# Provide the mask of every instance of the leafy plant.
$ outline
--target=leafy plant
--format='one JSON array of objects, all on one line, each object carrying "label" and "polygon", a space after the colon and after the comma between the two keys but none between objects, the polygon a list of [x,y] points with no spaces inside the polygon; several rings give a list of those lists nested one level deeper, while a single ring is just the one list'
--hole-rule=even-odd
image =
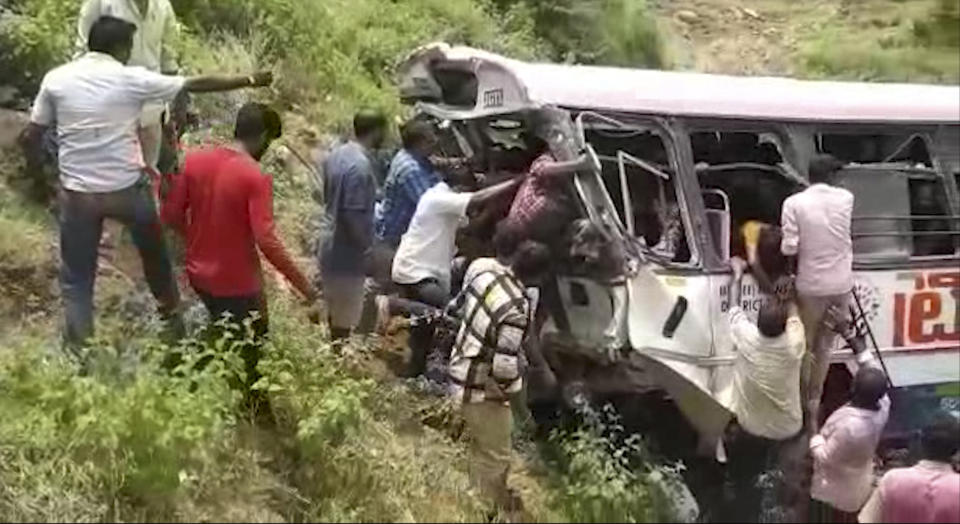
[{"label": "leafy plant", "polygon": [[588,411],[583,425],[572,431],[554,432],[550,440],[555,449],[557,470],[553,477],[557,487],[552,500],[557,512],[574,522],[652,522],[675,521],[677,516],[672,497],[676,494],[668,487],[682,484],[676,467],[655,466],[656,462],[648,453],[639,434],[626,435],[613,409],[609,406],[600,411]]}]

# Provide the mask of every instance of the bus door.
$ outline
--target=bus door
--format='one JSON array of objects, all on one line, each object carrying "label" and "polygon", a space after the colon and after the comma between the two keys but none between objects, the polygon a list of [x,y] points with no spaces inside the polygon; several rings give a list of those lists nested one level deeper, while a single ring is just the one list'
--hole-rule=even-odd
[{"label": "bus door", "polygon": [[[701,434],[714,433],[725,424],[728,416],[714,399],[712,382],[713,330],[711,319],[710,278],[701,268],[700,244],[693,233],[692,208],[688,192],[684,190],[677,143],[667,123],[660,119],[605,115],[582,126],[585,140],[596,150],[602,164],[600,179],[621,224],[626,245],[632,249],[626,286],[628,306],[626,324],[633,357],[640,360],[655,383],[665,390]],[[581,115],[580,122],[588,119]]]}]

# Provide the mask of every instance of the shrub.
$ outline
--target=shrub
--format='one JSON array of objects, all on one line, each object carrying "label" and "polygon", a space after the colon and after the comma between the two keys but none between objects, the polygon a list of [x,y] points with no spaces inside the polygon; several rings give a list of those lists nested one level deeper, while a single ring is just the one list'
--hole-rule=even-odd
[{"label": "shrub", "polygon": [[608,407],[599,412],[588,412],[584,424],[578,429],[567,432],[555,432],[550,439],[557,457],[554,481],[557,485],[553,498],[553,504],[557,512],[573,522],[664,522],[677,521],[677,510],[672,499],[676,494],[669,487],[683,485],[675,468],[655,466],[656,462],[648,453],[639,435],[626,435],[612,409]]},{"label": "shrub", "polygon": [[12,0],[9,4],[9,12],[0,11],[0,57],[0,78],[4,84],[8,84],[18,89],[21,94],[28,97],[35,93],[43,76],[47,70],[69,58],[76,36],[75,22],[79,3],[61,0]]},{"label": "shrub", "polygon": [[494,0],[493,5],[502,13],[509,14],[524,13],[525,17],[532,20],[534,32],[548,44],[552,59],[559,61],[632,67],[666,67],[666,62],[662,39],[654,14],[650,9],[646,0],[525,0],[518,2],[503,0]]},{"label": "shrub", "polygon": [[6,415],[0,422],[0,514],[11,520],[70,520],[91,521],[129,519],[173,519],[178,501],[189,496],[183,489],[185,480],[203,474],[206,487],[221,481],[217,476],[230,449],[234,397],[228,387],[224,367],[216,364],[187,378],[177,378],[161,372],[149,361],[134,368],[123,365],[122,355],[109,346],[95,345],[91,351],[98,371],[81,377],[73,365],[52,353],[37,350],[49,344],[41,339],[29,339],[0,352],[0,407]]}]

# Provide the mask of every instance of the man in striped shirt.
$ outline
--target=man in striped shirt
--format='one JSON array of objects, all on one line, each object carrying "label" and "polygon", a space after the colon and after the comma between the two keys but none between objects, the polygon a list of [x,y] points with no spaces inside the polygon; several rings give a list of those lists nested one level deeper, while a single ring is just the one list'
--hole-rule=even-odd
[{"label": "man in striped shirt", "polygon": [[429,189],[442,180],[429,158],[437,144],[438,140],[432,126],[426,121],[412,121],[404,125],[401,131],[403,147],[392,160],[384,187],[384,197],[376,217],[376,239],[396,249],[401,238],[408,228],[421,197]]},{"label": "man in striped shirt", "polygon": [[524,288],[535,287],[549,271],[550,253],[547,246],[528,240],[519,245],[513,254],[498,253],[498,259],[482,258],[473,262],[467,272],[462,293],[461,326],[451,355],[450,370],[454,400],[461,402],[471,442],[469,473],[471,480],[484,495],[492,499],[500,509],[511,510],[514,498],[506,486],[510,462],[512,420],[510,398],[521,391],[523,380],[522,343],[531,320],[532,306]]}]

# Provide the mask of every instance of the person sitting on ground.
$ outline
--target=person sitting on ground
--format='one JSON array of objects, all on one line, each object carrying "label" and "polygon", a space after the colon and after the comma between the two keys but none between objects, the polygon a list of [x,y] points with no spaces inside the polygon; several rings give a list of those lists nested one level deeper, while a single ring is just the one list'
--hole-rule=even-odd
[{"label": "person sitting on ground", "polygon": [[421,198],[426,191],[441,181],[441,177],[430,159],[438,143],[438,139],[432,125],[428,122],[421,120],[412,120],[404,125],[401,130],[401,136],[403,147],[392,160],[383,191],[384,195],[376,219],[376,236],[378,241],[395,248],[399,245],[401,238],[408,228]]},{"label": "person sitting on ground", "polygon": [[251,76],[205,76],[195,77],[169,76],[125,65],[130,58],[137,26],[117,18],[105,16],[93,23],[88,36],[88,52],[76,60],[56,68],[45,75],[33,106],[30,124],[22,136],[32,165],[39,165],[37,158],[42,156],[42,139],[47,128],[55,124],[60,145],[58,159],[61,185],[60,218],[61,291],[66,317],[65,341],[68,348],[77,349],[87,342],[94,332],[93,295],[98,259],[98,248],[105,218],[117,219],[131,230],[142,261],[146,280],[164,318],[171,342],[185,334],[180,312],[180,297],[151,189],[137,133],[143,106],[150,101],[170,101],[181,92],[212,92],[271,85],[272,73],[261,73]]},{"label": "person sitting on ground", "polygon": [[890,401],[887,392],[889,382],[883,370],[879,368],[863,339],[843,316],[834,310],[828,312],[825,328],[834,330],[844,338],[855,352],[859,366],[855,378],[850,402],[830,415],[818,434],[811,439],[810,446],[814,469],[811,491],[811,522],[856,522],[857,513],[870,496],[874,480],[874,458],[881,434],[889,417]]},{"label": "person sitting on ground", "polygon": [[923,459],[913,467],[893,469],[884,474],[870,498],[859,514],[859,522],[866,524],[907,522],[920,523],[960,523],[960,475],[952,468],[951,459],[957,454],[960,443],[960,418],[951,413],[940,411],[922,428],[920,440]]},{"label": "person sitting on ground", "polygon": [[511,401],[522,389],[524,380],[521,345],[530,322],[532,307],[524,289],[529,286],[536,287],[549,269],[551,256],[547,246],[526,240],[518,246],[508,263],[497,259],[479,259],[473,262],[466,278],[460,317],[462,321],[451,356],[449,368],[452,385],[452,399],[461,405],[471,445],[468,471],[473,484],[500,509],[508,512],[519,510],[519,500],[509,489],[507,483],[512,455],[511,436],[512,428]]},{"label": "person sitting on ground", "polygon": [[728,459],[728,471],[733,482],[736,496],[732,510],[739,522],[756,522],[760,514],[761,494],[757,487],[758,478],[767,468],[783,441],[791,439],[802,430],[802,417],[799,386],[802,359],[805,346],[803,327],[792,304],[788,305],[778,300],[766,300],[761,307],[756,322],[752,322],[740,305],[742,279],[747,263],[736,257],[731,260],[734,274],[729,286],[730,308],[728,312],[731,338],[737,353],[732,387],[725,402],[735,417],[724,438]]},{"label": "person sitting on ground", "polygon": [[[516,188],[520,179],[514,179],[474,192],[456,192],[445,182],[440,182],[425,192],[416,208],[408,230],[403,236],[393,261],[392,279],[399,289],[402,298],[422,302],[435,307],[444,307],[451,299],[451,266],[457,249],[455,241],[458,229],[467,223],[467,215],[474,215],[488,203]],[[409,343],[411,351],[411,360],[406,375],[412,377],[422,374],[426,364],[427,354],[432,345],[434,328],[429,323],[411,328]]]},{"label": "person sitting on ground", "polygon": [[814,434],[819,416],[823,385],[829,369],[830,353],[837,335],[821,326],[827,309],[834,305],[841,311],[846,311],[853,284],[853,253],[851,231],[854,196],[851,192],[836,185],[836,174],[844,163],[829,155],[816,155],[810,162],[808,173],[811,187],[786,199],[782,208],[782,252],[796,269],[796,288],[801,317],[806,331],[807,348],[801,380],[805,420],[809,434]]},{"label": "person sitting on ground", "polygon": [[380,112],[360,111],[354,118],[354,139],[337,146],[323,163],[326,223],[328,227],[321,249],[321,271],[332,339],[339,340],[349,337],[360,321],[364,303],[364,285],[373,245],[374,209],[377,187],[370,152],[380,147],[386,135],[387,119]]},{"label": "person sitting on ground", "polygon": [[229,314],[233,330],[241,329],[246,319],[252,319],[253,344],[244,344],[241,349],[246,371],[245,391],[247,405],[260,411],[262,398],[250,389],[260,377],[257,367],[260,357],[260,345],[268,330],[267,314],[259,252],[290,281],[312,309],[319,295],[292,259],[276,234],[273,218],[272,178],[261,172],[258,162],[274,140],[282,135],[281,119],[275,111],[262,104],[248,103],[238,112],[234,134],[236,141],[230,145],[193,151],[186,156],[182,174],[172,176],[171,190],[161,210],[164,221],[187,238],[186,271],[192,286],[200,297],[215,322]]}]

